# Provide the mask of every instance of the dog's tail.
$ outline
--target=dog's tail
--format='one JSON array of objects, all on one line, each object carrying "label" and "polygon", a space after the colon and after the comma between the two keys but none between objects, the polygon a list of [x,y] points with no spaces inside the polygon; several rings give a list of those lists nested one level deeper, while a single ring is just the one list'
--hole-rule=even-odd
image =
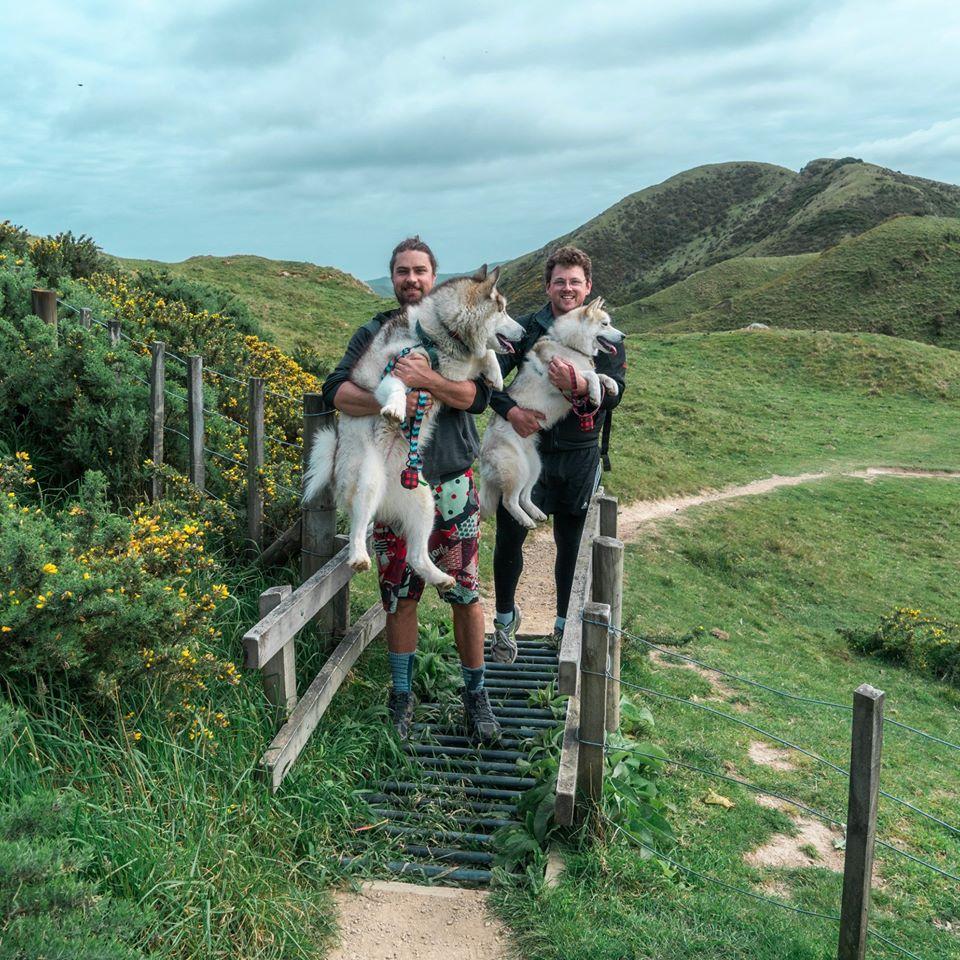
[{"label": "dog's tail", "polygon": [[479,496],[480,516],[484,519],[496,515],[502,491],[492,470],[485,470],[481,460]]},{"label": "dog's tail", "polygon": [[330,484],[333,474],[337,449],[338,432],[336,422],[332,428],[326,428],[318,429],[314,436],[308,467],[304,480],[303,503],[308,504],[325,487]]}]

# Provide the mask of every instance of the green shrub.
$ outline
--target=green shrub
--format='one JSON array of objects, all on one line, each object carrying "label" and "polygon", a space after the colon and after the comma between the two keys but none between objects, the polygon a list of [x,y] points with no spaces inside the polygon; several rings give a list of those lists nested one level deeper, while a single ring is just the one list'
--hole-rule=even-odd
[{"label": "green shrub", "polygon": [[22,318],[32,313],[31,291],[39,282],[36,271],[31,263],[20,257],[0,251],[0,317],[11,321]]},{"label": "green shrub", "polygon": [[220,571],[205,545],[212,523],[186,514],[170,501],[139,508],[130,517],[113,514],[107,505],[104,476],[90,471],[84,478],[77,498],[56,509],[43,509],[30,498],[34,483],[27,453],[0,459],[0,567],[5,588],[0,599],[0,673],[16,685],[38,674],[88,701],[109,705],[118,701],[121,692],[138,679],[156,676],[158,690],[174,703],[167,718],[192,738],[211,739],[225,718],[212,699],[222,690],[239,682],[234,664],[221,661],[205,648],[219,636],[210,616],[229,592],[222,583],[203,590],[198,574],[212,578]]},{"label": "green shrub", "polygon": [[5,220],[0,223],[0,254],[4,254],[13,259],[24,259],[27,255],[29,244],[29,234],[26,229],[14,224],[10,220]]},{"label": "green shrub", "polygon": [[924,615],[919,609],[900,607],[881,617],[877,628],[843,628],[839,630],[851,648],[858,653],[870,655],[928,674],[955,686],[960,686],[960,624]]}]

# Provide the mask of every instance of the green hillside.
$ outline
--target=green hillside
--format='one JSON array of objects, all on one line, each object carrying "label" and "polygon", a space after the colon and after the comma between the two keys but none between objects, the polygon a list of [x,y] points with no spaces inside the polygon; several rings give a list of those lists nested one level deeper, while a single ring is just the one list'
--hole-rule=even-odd
[{"label": "green hillside", "polygon": [[362,282],[342,271],[305,262],[281,261],[246,255],[226,257],[199,256],[177,263],[143,260],[117,259],[125,268],[136,271],[164,270],[174,275],[210,283],[229,291],[245,303],[260,321],[267,336],[286,352],[315,351],[325,360],[338,359],[350,334],[375,313],[390,306],[394,302],[377,296]]},{"label": "green hillside", "polygon": [[797,173],[778,166],[750,162],[717,164],[698,167],[631,195],[580,227],[505,265],[504,289],[518,310],[536,305],[542,300],[541,266],[548,252],[562,243],[574,243],[584,248],[595,260],[595,291],[619,306],[648,296],[711,265],[736,256],[775,256],[819,251],[869,229],[898,214],[960,217],[960,187],[912,177],[852,158],[814,160]]},{"label": "green hillside", "polygon": [[735,257],[705,269],[651,296],[616,308],[614,314],[617,324],[627,332],[643,332],[688,318],[726,300],[763,285],[816,259],[817,253],[772,257]]},{"label": "green hillside", "polygon": [[797,270],[665,328],[672,331],[735,329],[758,321],[777,327],[881,333],[960,349],[960,219],[900,217],[834,247]]}]

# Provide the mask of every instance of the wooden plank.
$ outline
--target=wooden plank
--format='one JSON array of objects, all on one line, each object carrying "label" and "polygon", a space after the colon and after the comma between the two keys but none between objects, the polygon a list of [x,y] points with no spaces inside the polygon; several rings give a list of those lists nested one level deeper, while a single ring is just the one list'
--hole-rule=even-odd
[{"label": "wooden plank", "polygon": [[617,498],[611,495],[602,494],[597,497],[600,506],[599,529],[599,534],[602,536],[617,538],[618,511],[618,502]]},{"label": "wooden plank", "polygon": [[92,325],[92,313],[91,308],[80,308],[80,322],[83,327],[87,329],[90,329]]},{"label": "wooden plank", "polygon": [[580,702],[580,752],[578,774],[578,792],[589,801],[599,802],[603,790],[606,693],[606,674],[608,654],[610,606],[590,601],[584,607],[583,655],[581,663]]},{"label": "wooden plank", "polygon": [[248,380],[248,426],[247,449],[247,521],[249,548],[251,553],[259,555],[263,545],[263,481],[262,477],[264,461],[264,396],[265,382],[263,378],[253,377]]},{"label": "wooden plank", "polygon": [[592,600],[607,604],[611,611],[611,626],[618,628],[610,631],[609,671],[611,675],[607,685],[606,729],[609,733],[617,730],[619,726],[621,639],[620,630],[622,614],[622,592],[624,545],[620,540],[606,536],[598,536],[593,542]]},{"label": "wooden plank", "polygon": [[[305,581],[337,552],[335,541],[336,531],[336,509],[332,488],[328,485],[311,502],[303,502],[301,508],[302,530],[301,557],[301,576]],[[304,443],[302,476],[306,476],[317,431],[336,429],[336,419],[320,394],[306,393],[303,398],[304,408]],[[339,601],[340,606],[328,608],[317,619],[317,626],[322,633],[332,633],[336,625],[343,622],[342,613],[345,601]]]},{"label": "wooden plank", "polygon": [[53,327],[54,343],[58,340],[58,327],[57,294],[55,290],[47,290],[35,288],[31,290],[31,311],[46,324]]},{"label": "wooden plank", "polygon": [[566,826],[572,825],[574,821],[575,799],[579,760],[579,719],[580,709],[579,691],[568,698],[564,733],[562,742],[556,787],[556,795],[554,816],[557,823]]},{"label": "wooden plank", "polygon": [[261,668],[326,605],[329,601],[349,580],[353,573],[347,562],[348,548],[345,547],[244,635],[243,640],[247,668]]},{"label": "wooden plank", "polygon": [[838,953],[838,960],[864,960],[868,939],[868,925],[882,745],[884,693],[864,683],[854,693],[853,716],[845,857]]},{"label": "wooden plank", "polygon": [[582,631],[580,611],[590,596],[590,587],[592,560],[591,539],[596,535],[599,521],[599,504],[595,495],[588,510],[580,543],[568,607],[568,612],[559,654],[558,687],[561,693],[572,694],[577,690]]},{"label": "wooden plank", "polygon": [[198,355],[191,355],[187,357],[188,379],[189,456],[189,474],[191,482],[203,492],[205,485],[204,437],[203,384],[202,378],[203,358]]},{"label": "wooden plank", "polygon": [[164,461],[165,378],[165,346],[163,342],[155,341],[150,345],[151,359],[150,386],[150,444],[151,456],[154,466],[151,488],[151,501],[156,502],[163,497],[163,480],[159,470]]},{"label": "wooden plank", "polygon": [[[283,712],[285,716],[295,707],[297,698],[295,664],[295,640],[291,638],[264,666],[262,670],[264,688],[268,701]],[[287,584],[268,588],[260,594],[259,601],[259,612],[262,619],[292,593],[292,587]]]},{"label": "wooden plank", "polygon": [[264,551],[261,557],[261,561],[264,566],[284,563],[300,547],[301,527],[301,521],[299,517],[279,538]]},{"label": "wooden plank", "polygon": [[261,769],[274,794],[315,729],[332,699],[358,658],[366,648],[385,629],[386,615],[381,604],[377,603],[366,611],[349,631],[331,655],[263,756],[260,763]]}]

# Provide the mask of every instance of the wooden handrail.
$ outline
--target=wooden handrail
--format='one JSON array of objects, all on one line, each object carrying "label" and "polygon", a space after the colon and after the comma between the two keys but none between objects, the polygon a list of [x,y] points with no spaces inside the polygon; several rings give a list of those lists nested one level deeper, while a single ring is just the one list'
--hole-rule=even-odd
[{"label": "wooden handrail", "polygon": [[260,764],[261,772],[269,784],[272,792],[275,792],[295,761],[355,662],[370,643],[385,629],[386,616],[381,603],[377,602],[364,613],[350,629],[328,659],[262,757]]},{"label": "wooden handrail", "polygon": [[256,669],[261,668],[315,616],[350,580],[354,572],[346,561],[350,548],[344,547],[265,617],[244,634],[243,639],[247,668]]},{"label": "wooden handrail", "polygon": [[572,695],[577,691],[582,633],[581,610],[591,597],[592,541],[599,528],[600,508],[598,498],[602,493],[602,487],[591,500],[585,520],[580,542],[568,606],[568,613],[560,647],[558,675],[559,693]]}]

